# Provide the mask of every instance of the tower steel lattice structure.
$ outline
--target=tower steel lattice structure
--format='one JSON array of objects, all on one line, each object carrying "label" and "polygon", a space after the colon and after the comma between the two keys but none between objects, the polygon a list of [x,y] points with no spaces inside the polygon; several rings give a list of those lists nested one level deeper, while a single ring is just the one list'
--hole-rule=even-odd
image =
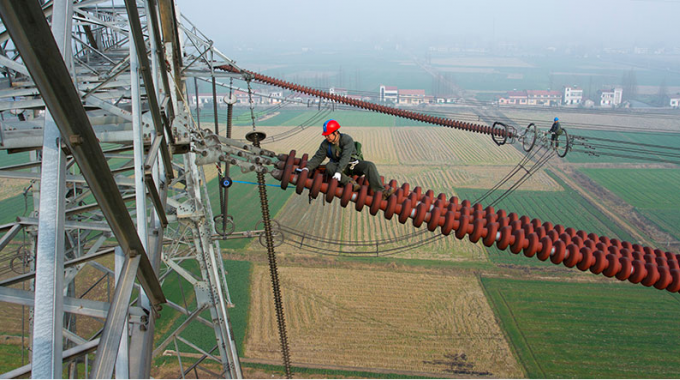
[{"label": "tower steel lattice structure", "polygon": [[[26,362],[1,377],[13,378],[30,374],[38,378],[83,377],[149,378],[153,358],[172,348],[184,375],[190,371],[228,378],[242,378],[241,370],[229,318],[230,298],[207,191],[202,164],[210,163],[206,146],[216,138],[196,125],[187,100],[187,79],[214,80],[215,76],[242,78],[243,74],[215,73],[214,66],[235,64],[182,16],[173,0],[144,0],[20,1],[4,0],[0,2],[2,24],[0,36],[0,147],[10,157],[21,156],[21,163],[0,167],[0,178],[21,180],[27,184],[24,193],[28,211],[0,228],[0,301],[29,309],[24,337],[27,349]],[[180,280],[193,286],[193,301],[182,303],[166,298],[161,285]],[[180,313],[183,321],[160,341],[154,341],[156,321],[167,309]],[[215,345],[208,350],[193,341],[195,337],[183,332],[196,323],[214,330]],[[110,283],[105,300],[90,297],[92,288]],[[182,349],[200,353],[187,369],[182,364]],[[242,160],[237,163],[249,170],[262,170],[260,165],[244,165]],[[204,365],[206,360],[219,363],[219,370]],[[83,323],[95,326],[94,333],[80,327]],[[84,292],[82,284],[92,285]]]}]

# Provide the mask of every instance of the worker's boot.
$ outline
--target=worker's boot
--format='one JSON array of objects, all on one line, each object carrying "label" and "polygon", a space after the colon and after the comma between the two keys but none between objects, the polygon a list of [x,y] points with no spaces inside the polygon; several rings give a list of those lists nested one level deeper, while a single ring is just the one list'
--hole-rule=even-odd
[{"label": "worker's boot", "polygon": [[351,179],[350,177],[349,182],[352,186],[352,190],[355,192],[359,191],[361,189],[361,185],[359,185],[352,177]]},{"label": "worker's boot", "polygon": [[387,200],[390,196],[396,193],[396,189],[392,188],[393,187],[389,187],[384,191],[383,192],[383,200]]}]

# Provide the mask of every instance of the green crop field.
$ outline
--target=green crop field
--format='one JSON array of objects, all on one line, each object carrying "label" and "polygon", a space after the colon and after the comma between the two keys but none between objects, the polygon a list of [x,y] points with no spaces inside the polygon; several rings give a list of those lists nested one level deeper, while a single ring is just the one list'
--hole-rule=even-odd
[{"label": "green crop field", "polygon": [[[262,219],[262,215],[256,173],[243,173],[233,168],[230,176],[233,181],[241,181],[246,183],[234,182],[229,189],[228,199],[228,214],[234,217],[236,231],[252,230],[257,227],[263,229],[262,224],[257,225]],[[290,187],[285,191],[275,186],[266,186],[270,215],[275,216],[294,192],[294,187]],[[220,188],[217,178],[208,182],[207,187],[214,216],[221,213],[219,192]],[[253,239],[235,239],[221,242],[221,247],[228,249],[244,249]],[[265,177],[266,183],[270,185],[279,185],[268,173]]]},{"label": "green crop field", "polygon": [[11,223],[15,222],[18,216],[30,216],[31,211],[33,211],[33,199],[30,193],[29,193],[27,198],[20,194],[10,198],[0,201],[0,210],[3,210],[0,214],[0,225]]},{"label": "green crop field", "polygon": [[[633,241],[629,234],[614,224],[603,214],[594,208],[582,197],[574,191],[564,186],[567,190],[556,192],[534,191],[525,191],[519,190],[514,192],[497,205],[496,209],[505,209],[508,213],[515,212],[520,216],[525,215],[531,218],[538,218],[543,222],[548,221],[578,230],[582,230],[626,241]],[[491,260],[496,263],[527,265],[554,265],[549,262],[542,262],[534,258],[529,259],[522,256],[513,255],[509,250],[501,251],[494,246],[488,249]],[[460,198],[469,200],[473,202],[484,194],[484,190],[460,188],[457,192]],[[485,206],[493,201],[493,197],[481,203]],[[563,185],[557,178],[553,177],[557,181]]]},{"label": "green crop field", "polygon": [[680,311],[680,297],[676,294],[618,282],[595,284],[563,283],[558,282],[513,280],[482,277],[482,281],[486,294],[529,378],[680,378],[680,351],[676,344],[680,337],[680,331],[677,327],[677,315]]},{"label": "green crop field", "polygon": [[613,192],[623,200],[636,208],[660,227],[677,238],[680,238],[680,191],[680,171],[673,169],[579,169],[585,174],[600,184]]},{"label": "green crop field", "polygon": [[[585,144],[598,144],[595,151],[603,154],[599,156],[592,156],[575,151],[570,153],[565,157],[568,162],[577,163],[603,162],[610,163],[649,163],[671,161],[680,162],[677,158],[639,153],[635,150],[647,150],[664,154],[677,154],[677,150],[669,149],[667,147],[680,147],[680,136],[676,134],[664,133],[636,133],[590,130],[572,130],[571,135],[586,137]],[[583,151],[582,147],[574,145],[574,150]],[[608,154],[620,155],[625,157],[612,156]],[[614,147],[617,149],[610,149],[606,147]],[[578,143],[583,140],[577,140]]]},{"label": "green crop field", "polygon": [[[224,265],[227,272],[227,279],[230,297],[234,307],[228,309],[234,338],[238,351],[242,353],[247,324],[248,310],[250,303],[250,285],[251,263],[243,261],[236,261],[226,260]],[[181,306],[192,310],[196,309],[196,300],[193,286],[177,274],[171,274],[163,284],[163,291],[167,299]],[[170,308],[165,307],[162,313],[162,317],[157,320],[155,344],[159,345],[177,328],[186,320],[186,316]],[[207,352],[215,345],[215,335],[214,330],[200,323],[191,323],[181,335],[188,337],[190,341]],[[197,278],[201,277],[197,262],[193,260],[182,262],[182,267],[186,269]],[[195,350],[181,342],[178,342],[181,352],[196,352]],[[210,313],[207,309],[201,315],[204,319],[211,320]],[[166,349],[174,350],[174,344],[171,343]]]}]

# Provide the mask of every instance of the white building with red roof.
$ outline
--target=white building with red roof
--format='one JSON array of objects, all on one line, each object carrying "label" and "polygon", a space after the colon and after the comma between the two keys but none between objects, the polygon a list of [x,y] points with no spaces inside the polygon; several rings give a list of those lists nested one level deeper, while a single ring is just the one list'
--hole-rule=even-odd
[{"label": "white building with red roof", "polygon": [[398,92],[398,103],[407,105],[410,104],[430,104],[434,102],[434,97],[425,94],[425,90],[421,89],[399,89]]}]

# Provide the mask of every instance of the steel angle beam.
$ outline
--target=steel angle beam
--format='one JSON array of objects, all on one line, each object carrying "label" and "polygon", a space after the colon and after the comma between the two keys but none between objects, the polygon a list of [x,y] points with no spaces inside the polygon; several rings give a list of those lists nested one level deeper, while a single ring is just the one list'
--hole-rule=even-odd
[{"label": "steel angle beam", "polygon": [[72,153],[121,246],[130,257],[140,256],[137,277],[154,306],[164,303],[165,299],[160,285],[146,254],[140,239],[120,193],[111,190],[117,187],[83,106],[40,7],[37,2],[25,1],[0,0],[0,15],[13,41],[51,113],[65,141]]},{"label": "steel angle beam", "polygon": [[[65,362],[87,354],[96,350],[98,347],[100,339],[98,338],[78,346],[67,350],[63,352],[62,357],[62,361]],[[5,373],[0,375],[0,379],[9,379],[18,378],[25,375],[29,374],[32,370],[32,366],[33,365],[29,364],[24,366]]]},{"label": "steel angle beam", "polygon": [[[169,123],[163,123],[161,112],[155,90],[152,76],[150,63],[147,55],[145,42],[143,36],[138,9],[135,0],[125,0],[131,32],[131,36],[134,40],[134,44],[140,63],[140,69],[143,78],[150,110],[157,133],[162,134],[164,126],[169,139],[174,142],[172,131]],[[174,175],[171,168],[171,158],[167,143],[162,140],[161,149],[161,155],[166,171],[166,175],[168,179],[172,179]]]},{"label": "steel angle beam", "polygon": [[[9,171],[0,171],[0,178],[24,179],[29,180],[40,180],[40,174],[38,173],[27,172]],[[117,188],[116,186],[134,187],[134,181],[129,178],[122,176],[117,176],[114,180],[114,184],[113,189]],[[66,178],[67,182],[82,183],[86,183],[90,184],[90,182],[86,176],[71,175],[67,175]],[[106,166],[104,167],[111,173],[110,169]]]},{"label": "steel angle beam", "polygon": [[17,223],[6,233],[0,239],[0,251],[2,251],[5,247],[18,233],[21,230],[22,226],[21,224]]},{"label": "steel angle beam", "polygon": [[[68,297],[64,297],[64,312],[72,313],[97,318],[106,318],[109,310],[109,304],[104,302],[82,299]],[[18,289],[6,287],[0,287],[0,301],[26,306],[34,306],[35,292]],[[140,308],[133,314],[138,314],[143,313]]]}]

